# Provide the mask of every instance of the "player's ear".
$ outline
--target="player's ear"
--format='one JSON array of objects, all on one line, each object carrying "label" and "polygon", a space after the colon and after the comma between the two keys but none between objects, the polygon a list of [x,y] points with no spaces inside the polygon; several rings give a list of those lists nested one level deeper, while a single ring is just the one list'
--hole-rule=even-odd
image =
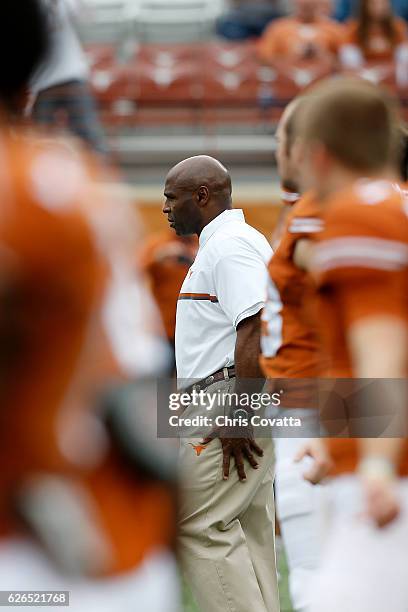
[{"label": "player's ear", "polygon": [[301,167],[304,162],[306,153],[305,146],[304,142],[299,138],[295,138],[290,150],[290,157],[292,162],[295,167]]},{"label": "player's ear", "polygon": [[200,186],[197,192],[197,201],[199,206],[205,206],[208,202],[210,198],[210,195],[209,190],[207,186]]},{"label": "player's ear", "polygon": [[317,143],[313,145],[312,153],[312,162],[314,167],[317,171],[319,175],[325,176],[330,169],[331,165],[332,158],[329,152],[323,144]]}]

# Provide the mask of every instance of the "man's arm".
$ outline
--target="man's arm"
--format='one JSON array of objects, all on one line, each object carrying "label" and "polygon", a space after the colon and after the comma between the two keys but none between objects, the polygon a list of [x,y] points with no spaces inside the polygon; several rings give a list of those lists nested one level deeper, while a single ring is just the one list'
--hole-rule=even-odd
[{"label": "man's arm", "polygon": [[310,271],[312,262],[312,258],[315,244],[311,239],[304,238],[297,241],[293,254],[293,261],[296,266],[300,269],[306,271]]},{"label": "man's arm", "polygon": [[263,374],[260,367],[259,361],[261,330],[261,314],[260,312],[241,321],[237,327],[237,336],[235,350],[235,368],[237,379],[254,378],[263,379]]},{"label": "man's arm", "polygon": [[[235,346],[235,363],[236,383],[234,391],[238,396],[244,393],[250,393],[254,391],[253,385],[248,383],[248,379],[254,379],[256,387],[263,386],[263,376],[259,364],[259,348],[261,337],[261,312],[242,320],[237,326],[237,338]],[[258,463],[255,458],[254,453],[261,457],[263,456],[263,451],[256,443],[253,437],[252,429],[249,425],[243,433],[243,437],[238,437],[238,430],[233,427],[217,432],[222,446],[223,458],[223,474],[224,480],[228,480],[230,470],[231,458],[234,458],[239,478],[243,483],[246,479],[244,457],[255,471],[258,467]],[[207,444],[215,437],[215,433],[204,440],[202,444]],[[234,418],[234,413],[239,407],[239,403],[232,411],[231,417]],[[251,418],[251,412],[245,404],[245,411]]]},{"label": "man's arm", "polygon": [[358,470],[364,493],[365,505],[365,515],[370,519],[380,528],[384,528],[398,517],[401,509],[397,486],[397,468],[403,445],[406,440],[399,438],[382,438],[380,439],[363,439],[359,441],[360,447],[360,462]]},{"label": "man's arm", "polygon": [[[348,339],[355,371],[357,377],[405,379],[408,341],[408,327],[404,321],[393,317],[382,316],[365,319],[356,322],[349,330]],[[396,485],[399,459],[404,442],[403,438],[367,438],[359,441],[361,459],[358,470],[364,491],[365,503],[365,513],[379,528],[383,528],[397,518],[400,512],[400,506]],[[397,382],[391,389],[387,384],[387,393],[392,391],[393,396],[389,398],[404,419],[407,403],[406,386]]]},{"label": "man's arm", "polygon": [[350,326],[347,339],[352,359],[353,370],[356,378],[405,378],[408,353],[408,327],[405,321],[394,316],[383,315],[360,318]]},{"label": "man's arm", "polygon": [[[237,336],[235,350],[236,385],[234,390],[239,398],[242,394],[249,394],[255,390],[253,385],[248,383],[248,379],[254,379],[257,388],[262,388],[264,380],[259,361],[261,326],[261,312],[244,319],[237,325]],[[250,427],[242,434],[246,437],[220,437],[224,456],[223,461],[224,479],[229,478],[230,460],[234,457],[240,481],[246,481],[244,458],[246,458],[253,469],[258,469],[258,463],[255,458],[254,453],[262,458],[263,452],[253,439],[252,428]],[[250,419],[252,412],[245,405],[245,409]],[[239,410],[239,405],[235,408]]]},{"label": "man's arm", "polygon": [[[259,362],[260,332],[261,326],[259,313],[244,319],[237,325],[237,337],[235,351],[235,360],[236,382],[234,392],[239,396],[244,393],[250,393],[254,390],[252,385],[248,389],[248,379],[254,379],[257,386],[263,387],[263,375],[260,369]],[[263,452],[253,438],[252,429],[249,425],[243,433],[243,437],[238,437],[238,429],[232,427],[215,432],[204,440],[204,444],[209,443],[217,433],[223,449],[223,476],[225,481],[229,478],[231,458],[234,458],[239,477],[243,483],[246,479],[244,459],[245,457],[253,469],[258,469],[258,463],[253,453],[262,458]],[[250,419],[251,412],[246,404],[244,409]],[[239,409],[239,403],[232,411],[231,415],[233,419],[235,410]]]}]

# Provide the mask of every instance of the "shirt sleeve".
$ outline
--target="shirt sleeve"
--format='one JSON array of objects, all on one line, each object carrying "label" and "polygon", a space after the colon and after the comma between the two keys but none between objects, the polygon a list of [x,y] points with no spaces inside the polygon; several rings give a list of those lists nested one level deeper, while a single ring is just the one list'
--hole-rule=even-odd
[{"label": "shirt sleeve", "polygon": [[400,45],[408,42],[408,29],[407,25],[404,20],[398,18],[395,22],[396,41],[397,45]]},{"label": "shirt sleeve", "polygon": [[402,230],[406,225],[406,220],[402,212],[390,210],[385,211],[379,207],[371,207],[355,205],[352,210],[345,207],[336,211],[326,219],[326,227],[316,250],[314,262],[320,291],[327,295],[339,305],[346,328],[350,327],[357,320],[373,316],[388,315],[407,320],[406,279],[408,267],[408,244],[404,239]]},{"label": "shirt sleeve", "polygon": [[288,224],[288,231],[296,241],[297,240],[304,238],[315,240],[319,234],[323,231],[324,224],[322,219],[313,214],[308,215],[292,215]]},{"label": "shirt sleeve", "polygon": [[260,59],[261,59],[267,62],[272,59],[276,56],[280,45],[280,29],[273,23],[269,25],[258,43],[258,52]]},{"label": "shirt sleeve", "polygon": [[298,241],[304,239],[314,241],[318,240],[324,228],[324,223],[320,212],[311,195],[305,195],[294,207],[288,218],[286,226],[286,230],[289,237],[290,250],[290,256],[292,256]]},{"label": "shirt sleeve", "polygon": [[260,253],[243,240],[231,239],[224,246],[224,255],[217,260],[214,269],[214,284],[218,301],[222,309],[231,323],[236,328],[242,320],[256,314],[263,308],[266,299],[267,271],[266,264]]}]

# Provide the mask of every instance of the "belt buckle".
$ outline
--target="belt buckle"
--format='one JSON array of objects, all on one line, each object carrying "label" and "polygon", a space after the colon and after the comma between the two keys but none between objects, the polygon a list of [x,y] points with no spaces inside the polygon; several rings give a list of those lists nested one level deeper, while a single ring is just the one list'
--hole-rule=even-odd
[{"label": "belt buckle", "polygon": [[214,381],[214,377],[215,376],[211,375],[210,376],[206,378],[205,383],[207,385],[211,385]]},{"label": "belt buckle", "polygon": [[226,381],[230,380],[230,378],[229,374],[228,367],[224,367],[223,370],[224,380]]}]

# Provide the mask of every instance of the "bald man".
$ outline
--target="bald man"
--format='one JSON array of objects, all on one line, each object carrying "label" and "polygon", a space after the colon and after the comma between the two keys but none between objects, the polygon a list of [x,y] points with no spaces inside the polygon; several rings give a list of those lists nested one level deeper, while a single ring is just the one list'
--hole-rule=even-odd
[{"label": "bald man", "polygon": [[[264,304],[267,276],[266,266],[273,252],[266,239],[246,223],[242,210],[232,210],[232,187],[229,172],[216,160],[205,155],[184,160],[169,172],[166,182],[163,212],[178,235],[196,234],[199,238],[199,252],[182,286],[178,302],[176,326],[176,360],[179,385],[185,392],[202,391],[209,397],[243,392],[247,379],[256,379],[262,389],[263,378],[258,362],[260,338],[260,313]],[[199,427],[190,427],[183,437],[180,450],[181,488],[179,543],[184,569],[202,612],[277,612],[279,607],[274,544],[274,511],[273,492],[274,465],[272,438],[255,440],[251,428],[244,423],[250,420],[250,409],[245,410],[238,404],[217,402],[210,412],[205,403],[193,401],[183,412],[184,419],[207,415],[220,428],[215,432],[204,431]],[[244,424],[239,430],[229,427],[227,416]]]}]

